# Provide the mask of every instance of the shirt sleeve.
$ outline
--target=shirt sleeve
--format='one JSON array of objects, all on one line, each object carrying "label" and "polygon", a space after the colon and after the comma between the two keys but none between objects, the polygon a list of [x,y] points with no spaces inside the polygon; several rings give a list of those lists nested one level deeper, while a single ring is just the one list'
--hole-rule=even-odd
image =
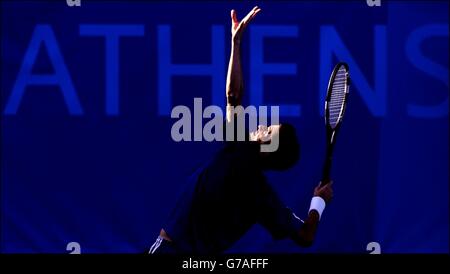
[{"label": "shirt sleeve", "polygon": [[265,182],[261,187],[257,197],[257,206],[258,222],[269,231],[273,238],[278,240],[289,237],[292,238],[296,236],[303,223],[301,219],[297,217],[293,211],[284,205],[272,188]]}]

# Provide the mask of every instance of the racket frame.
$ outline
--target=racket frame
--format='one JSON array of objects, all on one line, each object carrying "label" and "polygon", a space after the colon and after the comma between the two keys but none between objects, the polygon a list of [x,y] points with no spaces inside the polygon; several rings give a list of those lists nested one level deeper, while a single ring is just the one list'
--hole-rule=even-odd
[{"label": "racket frame", "polygon": [[[327,143],[326,148],[326,152],[322,175],[322,186],[330,182],[330,176],[333,152],[337,134],[341,126],[347,103],[348,98],[350,81],[349,72],[349,68],[347,64],[343,62],[339,62],[334,68],[330,77],[328,85],[324,108],[325,108],[326,141]],[[344,96],[343,107],[341,115],[334,128],[330,125],[329,120],[329,103],[331,99],[331,94],[333,86],[334,81],[337,73],[342,66],[345,68],[347,80],[346,81],[346,91]]]}]

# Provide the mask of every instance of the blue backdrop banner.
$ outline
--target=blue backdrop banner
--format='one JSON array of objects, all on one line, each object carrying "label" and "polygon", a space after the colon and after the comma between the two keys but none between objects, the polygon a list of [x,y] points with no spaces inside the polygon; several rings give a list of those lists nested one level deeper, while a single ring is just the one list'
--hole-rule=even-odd
[{"label": "blue backdrop banner", "polygon": [[[290,240],[275,241],[262,226],[256,225],[227,252],[240,253],[370,253],[449,253],[449,190],[448,186],[449,7],[448,1],[271,1],[267,2],[217,1],[198,2],[148,1],[80,1],[81,6],[70,6],[62,1],[1,1],[1,251],[5,253],[140,253],[152,245],[186,178],[219,148],[220,143],[204,141],[177,142],[172,139],[171,130],[177,119],[171,118],[171,110],[179,104],[194,110],[194,98],[202,98],[203,109],[210,104],[225,107],[225,81],[230,48],[230,9],[236,9],[240,19],[256,4],[263,9],[244,34],[242,48],[245,93],[244,104],[259,106],[280,106],[280,119],[296,126],[302,146],[301,159],[293,169],[285,172],[267,172],[268,180],[283,201],[302,218],[306,216],[313,189],[320,179],[325,150],[323,102],[331,69],[340,60],[348,63],[352,80],[348,107],[335,150],[332,174],[335,196],[324,212],[315,244],[309,249],[300,248]],[[380,6],[369,6],[369,2],[380,2]]]}]

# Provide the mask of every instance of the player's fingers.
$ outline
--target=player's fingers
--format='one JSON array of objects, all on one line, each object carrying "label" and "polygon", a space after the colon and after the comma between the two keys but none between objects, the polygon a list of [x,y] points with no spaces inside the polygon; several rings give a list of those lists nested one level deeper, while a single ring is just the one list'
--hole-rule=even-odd
[{"label": "player's fingers", "polygon": [[320,185],[322,189],[323,188],[330,188],[332,184],[333,181],[328,181],[324,182],[322,181]]},{"label": "player's fingers", "polygon": [[231,11],[231,18],[233,22],[234,23],[238,23],[236,11],[233,9]]},{"label": "player's fingers", "polygon": [[251,17],[258,8],[256,5],[242,20],[242,22],[247,23],[250,19]]},{"label": "player's fingers", "polygon": [[251,21],[261,10],[262,9],[258,9],[254,11],[250,18]]},{"label": "player's fingers", "polygon": [[253,11],[253,12],[250,17],[249,20],[251,20],[262,10],[258,8],[257,10]]}]

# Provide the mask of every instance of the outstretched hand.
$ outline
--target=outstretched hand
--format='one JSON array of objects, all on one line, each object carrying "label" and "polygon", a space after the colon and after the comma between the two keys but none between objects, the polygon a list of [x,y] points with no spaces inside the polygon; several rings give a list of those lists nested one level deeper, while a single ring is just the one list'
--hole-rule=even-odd
[{"label": "outstretched hand", "polygon": [[240,22],[238,21],[236,12],[233,8],[231,11],[232,29],[231,27],[232,41],[235,42],[240,42],[243,32],[250,22],[261,10],[258,6],[255,6]]}]

